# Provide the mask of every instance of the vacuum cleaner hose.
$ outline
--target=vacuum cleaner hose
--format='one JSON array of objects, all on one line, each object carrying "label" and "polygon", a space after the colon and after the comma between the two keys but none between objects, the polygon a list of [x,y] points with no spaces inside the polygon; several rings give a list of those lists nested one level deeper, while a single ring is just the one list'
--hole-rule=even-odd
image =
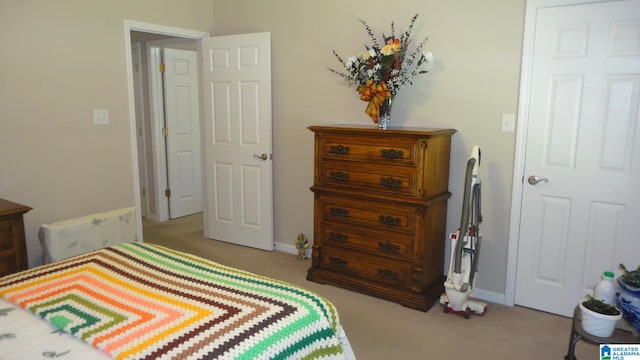
[{"label": "vacuum cleaner hose", "polygon": [[454,273],[461,273],[462,254],[464,246],[464,236],[466,235],[469,225],[469,212],[471,192],[472,192],[471,186],[474,166],[476,162],[476,158],[470,158],[467,163],[465,178],[465,183],[462,207],[461,221],[459,229],[459,237],[456,243],[454,263]]}]

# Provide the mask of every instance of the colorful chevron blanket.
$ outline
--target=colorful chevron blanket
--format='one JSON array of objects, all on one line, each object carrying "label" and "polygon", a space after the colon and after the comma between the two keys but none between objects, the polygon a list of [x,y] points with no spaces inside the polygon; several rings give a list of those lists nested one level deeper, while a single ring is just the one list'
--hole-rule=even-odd
[{"label": "colorful chevron blanket", "polygon": [[38,315],[52,324],[118,359],[156,359],[160,358],[201,359],[325,359],[344,358],[337,335],[338,315],[332,304],[319,296],[296,286],[218,264],[201,258],[147,243],[124,243],[30,270],[0,278],[0,296]]}]

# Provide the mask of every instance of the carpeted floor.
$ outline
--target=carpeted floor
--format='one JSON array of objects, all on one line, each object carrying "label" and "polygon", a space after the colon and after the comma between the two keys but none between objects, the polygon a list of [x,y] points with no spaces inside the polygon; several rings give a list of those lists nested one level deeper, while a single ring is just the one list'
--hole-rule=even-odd
[{"label": "carpeted floor", "polygon": [[[423,359],[563,359],[567,352],[571,325],[571,319],[521,307],[508,307],[491,303],[485,316],[473,316],[470,320],[454,314],[445,314],[438,304],[426,313],[410,309],[394,303],[332,286],[317,284],[306,280],[306,272],[311,264],[310,260],[298,260],[295,255],[275,251],[269,252],[203,238],[202,215],[198,214],[162,223],[144,221],[144,241],[161,245],[200,256],[220,263],[303,286],[320,294],[335,304],[339,312],[342,323],[358,360],[394,359],[398,360]],[[576,355],[579,360],[599,359],[597,346],[580,341],[576,347]]]}]

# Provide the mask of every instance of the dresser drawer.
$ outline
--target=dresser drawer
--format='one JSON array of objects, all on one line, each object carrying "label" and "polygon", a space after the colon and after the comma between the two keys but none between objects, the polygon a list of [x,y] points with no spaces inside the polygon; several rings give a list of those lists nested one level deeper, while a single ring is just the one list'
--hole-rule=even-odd
[{"label": "dresser drawer", "polygon": [[356,251],[352,251],[336,248],[329,246],[323,247],[319,266],[347,274],[355,277],[364,278],[400,287],[408,287],[411,277],[411,264],[406,262],[396,261],[387,258],[383,258]]},{"label": "dresser drawer", "polygon": [[414,138],[409,137],[405,138],[394,138],[357,134],[321,134],[318,140],[317,149],[320,160],[332,160],[356,162],[360,162],[369,164],[374,163],[380,163],[406,166],[416,168],[417,167],[420,149],[427,143],[418,141]]},{"label": "dresser drawer", "polygon": [[396,258],[402,260],[411,260],[413,249],[413,237],[409,235],[390,232],[372,231],[365,230],[348,226],[343,226],[333,223],[328,223],[323,227],[320,240],[323,245],[334,247],[341,247],[352,251],[359,252],[359,251],[376,255]]},{"label": "dresser drawer", "polygon": [[17,267],[16,258],[16,245],[14,226],[14,221],[5,219],[0,219],[0,277],[16,272]]},{"label": "dresser drawer", "polygon": [[14,251],[16,244],[14,227],[15,227],[13,218],[9,219],[3,217],[0,221],[0,251]]},{"label": "dresser drawer", "polygon": [[383,166],[379,164],[375,166],[362,166],[358,164],[335,161],[325,161],[318,167],[318,177],[316,180],[316,185],[323,186],[360,189],[364,191],[371,191],[384,192],[397,195],[414,197],[422,195],[417,188],[418,183],[417,178],[418,174],[415,168],[394,166]]},{"label": "dresser drawer", "polygon": [[11,252],[4,252],[0,251],[0,277],[12,274],[16,272],[18,268],[16,261],[16,257],[15,253]]},{"label": "dresser drawer", "polygon": [[335,195],[324,194],[318,196],[316,203],[316,210],[323,220],[327,220],[327,223],[339,222],[354,225],[358,225],[378,229],[413,234],[415,230],[416,216],[416,209],[411,206],[400,204],[393,204],[380,201],[339,197]]}]

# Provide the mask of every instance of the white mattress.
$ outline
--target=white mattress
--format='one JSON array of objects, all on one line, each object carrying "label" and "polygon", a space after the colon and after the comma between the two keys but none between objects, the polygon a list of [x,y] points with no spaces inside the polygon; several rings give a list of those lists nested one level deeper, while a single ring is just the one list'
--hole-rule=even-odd
[{"label": "white mattress", "polygon": [[50,224],[41,225],[39,232],[39,240],[42,247],[44,265],[87,252],[120,243],[137,241],[137,227],[135,206],[110,211],[98,213]]}]

